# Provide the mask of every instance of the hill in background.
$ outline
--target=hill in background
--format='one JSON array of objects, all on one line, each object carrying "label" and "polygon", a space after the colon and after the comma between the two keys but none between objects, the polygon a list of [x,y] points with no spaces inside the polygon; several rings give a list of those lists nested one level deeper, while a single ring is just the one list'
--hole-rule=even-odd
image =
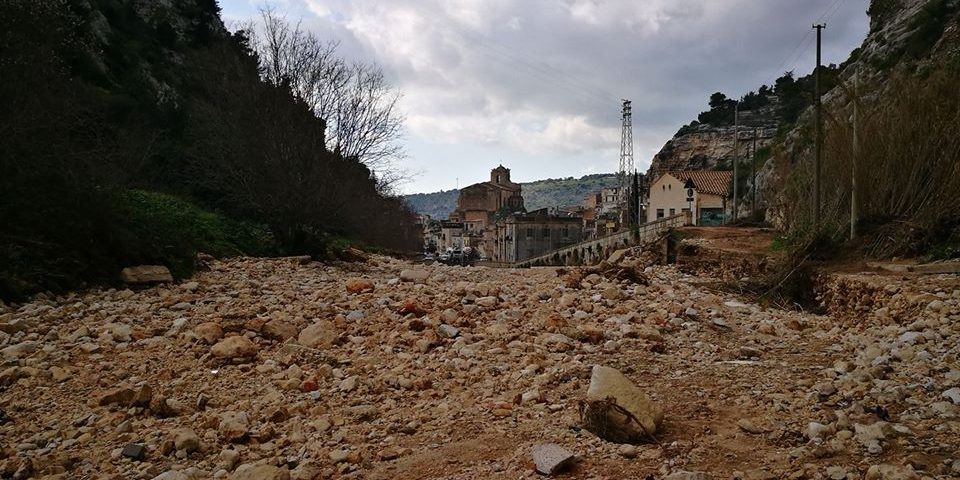
[{"label": "hill in background", "polygon": [[[527,210],[534,210],[547,207],[582,205],[586,196],[590,193],[615,186],[617,182],[616,175],[611,173],[589,175],[578,178],[571,177],[560,179],[546,179],[522,184],[522,192]],[[452,190],[408,195],[404,197],[408,205],[419,214],[425,214],[437,219],[445,219],[455,210],[459,190]]]}]

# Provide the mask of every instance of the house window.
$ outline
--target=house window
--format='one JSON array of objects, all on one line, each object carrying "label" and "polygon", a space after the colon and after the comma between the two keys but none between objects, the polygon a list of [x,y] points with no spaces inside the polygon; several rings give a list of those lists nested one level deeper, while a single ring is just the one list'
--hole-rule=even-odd
[{"label": "house window", "polygon": [[532,228],[526,228],[526,238],[529,239],[533,239],[534,237],[534,229]]},{"label": "house window", "polygon": [[668,190],[672,190],[672,184],[668,184]]},{"label": "house window", "polygon": [[550,231],[549,227],[543,227],[542,230],[542,237],[545,239],[549,239],[550,237]]},{"label": "house window", "polygon": [[656,217],[657,219],[661,219],[664,218],[664,209],[657,209],[656,212]]},{"label": "house window", "polygon": [[676,209],[674,208],[670,208],[669,211],[670,216],[675,216],[676,214]]},{"label": "house window", "polygon": [[567,227],[565,227],[561,229],[562,238],[565,239],[569,238],[569,228]]}]

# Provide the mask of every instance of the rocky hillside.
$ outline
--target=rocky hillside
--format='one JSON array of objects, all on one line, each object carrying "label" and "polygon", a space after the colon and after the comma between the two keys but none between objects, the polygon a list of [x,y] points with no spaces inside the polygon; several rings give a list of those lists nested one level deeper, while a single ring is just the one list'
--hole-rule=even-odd
[{"label": "rocky hillside", "polygon": [[[618,185],[615,174],[594,174],[579,178],[549,179],[521,184],[526,207],[529,210],[550,207],[582,205],[586,196],[591,193]],[[409,206],[419,214],[425,214],[437,219],[445,219],[456,207],[458,190],[450,190],[431,193],[424,193],[408,195],[404,197]]]},{"label": "rocky hillside", "polygon": [[[846,184],[825,186],[825,207],[836,213],[826,215],[849,221],[849,168],[847,160],[851,156],[853,109],[851,98],[859,96],[862,109],[860,120],[861,139],[867,139],[860,147],[865,166],[859,170],[868,177],[871,172],[891,172],[878,179],[863,178],[859,182],[863,188],[890,180],[896,184],[885,197],[897,198],[897,190],[906,192],[909,185],[904,181],[918,175],[934,175],[944,179],[956,178],[948,173],[957,156],[955,134],[935,123],[919,129],[912,137],[904,136],[886,146],[882,141],[926,121],[936,112],[937,104],[950,105],[956,101],[956,90],[924,93],[928,77],[939,71],[954,77],[960,64],[960,3],[956,0],[872,0],[870,7],[870,32],[861,46],[852,52],[849,59],[841,65],[834,82],[842,88],[827,88],[823,100],[826,117],[826,166],[839,165],[848,172],[828,172],[827,178],[842,178]],[[757,183],[767,220],[785,231],[809,223],[810,214],[794,206],[813,204],[785,187],[792,185],[798,190],[809,190],[813,143],[813,111],[809,108],[777,139],[772,157],[764,165]],[[925,170],[943,163],[944,173],[916,173],[900,161],[904,158],[918,157],[925,146],[938,145],[916,168]],[[888,218],[899,214],[892,205],[877,205],[875,213]],[[908,210],[902,220],[906,223],[925,223]],[[923,104],[923,95],[941,98]],[[883,109],[901,101],[900,106],[889,111]],[[897,117],[882,125],[876,120]],[[894,152],[902,148],[903,152],[886,155],[879,151]],[[868,216],[871,205],[861,205]],[[926,187],[918,186],[918,190],[933,194]],[[868,196],[870,192],[861,192],[861,198]],[[854,77],[858,78],[854,92]]]},{"label": "rocky hillside", "polygon": [[[919,79],[945,65],[957,65],[960,53],[960,24],[957,0],[872,0],[869,11],[871,26],[868,36],[843,64],[824,66],[821,72],[827,136],[852,133],[840,131],[849,127],[852,110],[850,101],[852,78],[857,71],[864,98],[860,101],[867,108],[888,104],[900,94],[895,89],[902,88],[904,75]],[[740,159],[746,159],[740,174],[741,199],[749,195],[754,186],[747,174],[751,160],[759,172],[756,182],[759,215],[783,231],[810,223],[811,215],[802,209],[814,203],[807,197],[813,191],[808,167],[812,162],[813,133],[812,97],[814,76],[803,71],[803,76],[789,73],[778,79],[772,87],[762,86],[758,94],[750,93],[741,99],[741,124],[763,127],[755,157],[751,150],[753,133],[748,127],[741,130]],[[719,92],[710,98],[711,109],[700,114],[698,120],[681,128],[653,159],[647,178],[652,181],[666,171],[688,169],[731,169],[733,154],[732,101]],[[833,193],[848,190],[850,181],[839,172],[831,172],[832,179],[846,184],[826,186],[832,196],[824,201],[831,204],[831,216],[837,219],[849,210],[849,200]],[[838,165],[851,156],[849,147],[838,146],[834,141],[831,164]],[[758,97],[770,100],[759,108],[742,107],[746,103],[756,103]],[[740,209],[742,215],[752,215],[749,205],[743,204]],[[944,146],[941,158],[951,157],[950,147]],[[931,125],[929,135],[941,130],[935,125]],[[860,184],[877,183],[873,180],[862,179]],[[890,167],[891,174],[896,175],[896,168]],[[918,178],[926,175],[917,171]]]},{"label": "rocky hillside", "polygon": [[753,92],[741,99],[739,152],[735,152],[735,129],[733,123],[735,101],[718,92],[711,97],[711,109],[700,114],[698,119],[680,129],[653,158],[646,174],[647,181],[652,182],[666,172],[684,170],[730,170],[737,153],[743,165],[748,166],[748,159],[754,157],[754,140],[756,140],[756,150],[761,151],[773,141],[783,117],[781,97],[772,89],[764,85],[760,94]]}]

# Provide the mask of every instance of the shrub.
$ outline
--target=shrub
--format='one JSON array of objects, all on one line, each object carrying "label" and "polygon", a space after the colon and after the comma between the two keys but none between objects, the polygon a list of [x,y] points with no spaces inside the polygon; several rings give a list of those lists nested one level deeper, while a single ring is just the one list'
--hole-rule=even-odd
[{"label": "shrub", "polygon": [[[953,67],[934,70],[925,78],[901,73],[893,77],[886,90],[857,98],[862,104],[858,127],[859,145],[857,177],[862,247],[867,255],[880,257],[921,254],[932,249],[949,229],[960,221],[960,176],[956,170],[960,153],[960,95],[956,88],[960,78],[960,69]],[[849,113],[834,112],[826,125],[822,169],[822,233],[835,239],[846,238],[849,230],[854,145]],[[812,234],[813,212],[813,172],[812,150],[807,150],[806,161],[798,162],[787,180],[785,198],[787,224],[792,231]]]},{"label": "shrub", "polygon": [[212,212],[204,210],[182,199],[167,194],[137,190],[117,194],[115,202],[119,220],[119,234],[123,236],[123,243],[128,246],[127,263],[158,263],[168,266],[176,276],[182,277],[191,274],[194,256],[201,251],[218,257],[245,255],[259,256],[276,254],[280,252],[268,228],[261,225],[233,220]]}]

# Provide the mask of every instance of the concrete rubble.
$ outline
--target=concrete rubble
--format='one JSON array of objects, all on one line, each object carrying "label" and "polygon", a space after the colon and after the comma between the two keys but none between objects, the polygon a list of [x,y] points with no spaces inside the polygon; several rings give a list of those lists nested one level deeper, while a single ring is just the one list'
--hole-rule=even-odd
[{"label": "concrete rubble", "polygon": [[[215,479],[301,479],[324,478],[411,479],[533,478],[533,446],[551,443],[577,453],[576,478],[957,478],[960,474],[960,362],[960,286],[954,277],[838,277],[824,279],[820,286],[829,316],[768,308],[714,288],[711,278],[685,274],[670,266],[648,266],[626,251],[613,259],[628,267],[557,271],[552,268],[514,270],[417,265],[376,255],[361,263],[327,265],[290,259],[242,259],[214,262],[188,282],[161,284],[139,290],[111,289],[40,298],[24,305],[0,305],[0,478]],[[583,413],[597,369],[630,383],[611,396],[624,406],[643,400],[655,438],[616,443],[599,438],[584,426]]]}]

